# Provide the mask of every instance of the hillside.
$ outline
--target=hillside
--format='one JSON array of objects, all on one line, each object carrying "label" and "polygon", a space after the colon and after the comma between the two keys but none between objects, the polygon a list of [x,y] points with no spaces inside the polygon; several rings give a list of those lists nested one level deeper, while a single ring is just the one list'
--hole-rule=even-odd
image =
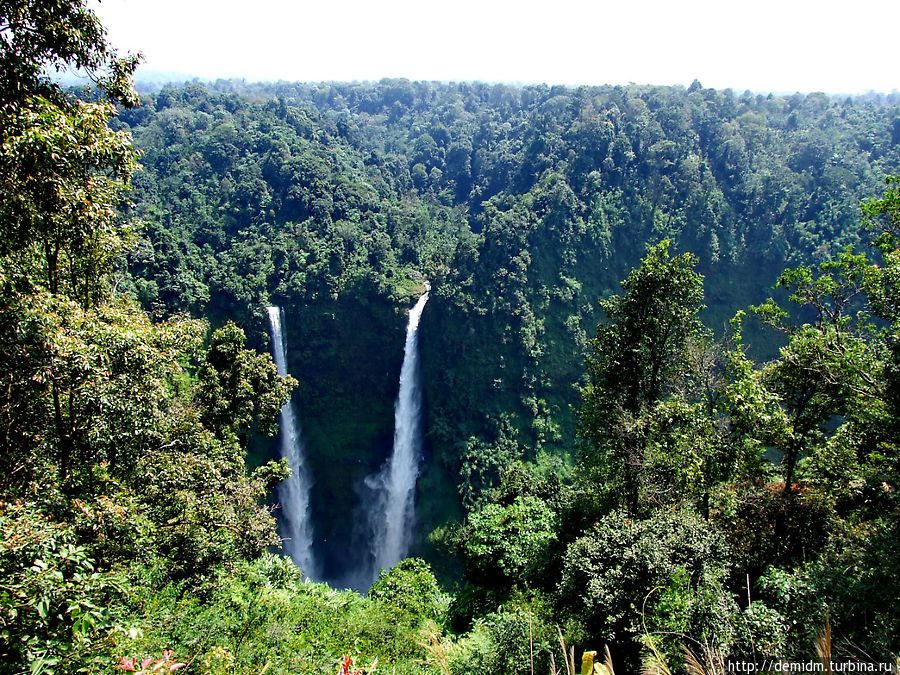
[{"label": "hillside", "polygon": [[[821,261],[860,239],[858,203],[900,166],[900,108],[893,98],[832,99],[824,95],[756,96],[701,88],[630,87],[578,88],[396,82],[370,84],[258,85],[230,82],[163,90],[122,115],[143,154],[144,170],[134,178],[134,213],[145,223],[141,244],[129,259],[134,294],[157,317],[185,311],[214,321],[238,320],[258,349],[266,349],[265,304],[286,307],[292,372],[301,381],[296,395],[313,464],[315,518],[322,533],[317,546],[338,579],[358,497],[354,487],[381,464],[390,448],[405,312],[425,277],[435,288],[423,325],[429,459],[419,492],[422,535],[454,518],[498,480],[507,464],[543,453],[572,459],[576,445],[573,406],[579,405],[587,343],[602,316],[595,303],[612,292],[650,246],[664,239],[697,255],[706,290],[703,319],[720,337],[734,312],[765,299],[784,266]],[[750,324],[747,335],[756,356],[773,357],[778,338]]]}]

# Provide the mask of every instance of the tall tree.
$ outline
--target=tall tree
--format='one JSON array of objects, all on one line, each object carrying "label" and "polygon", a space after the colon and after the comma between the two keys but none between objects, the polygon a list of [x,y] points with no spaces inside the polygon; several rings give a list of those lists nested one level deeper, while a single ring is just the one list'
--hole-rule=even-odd
[{"label": "tall tree", "polygon": [[689,368],[688,345],[700,339],[704,331],[697,317],[703,302],[702,277],[694,271],[698,259],[690,253],[670,257],[668,240],[651,248],[642,262],[621,284],[623,293],[601,301],[600,305],[608,319],[597,327],[597,335],[590,344],[591,353],[587,361],[588,384],[582,390],[583,404],[580,413],[580,433],[590,446],[585,463],[600,468],[604,483],[621,491],[622,499],[632,513],[638,511],[641,473],[645,460],[646,416],[671,390]]},{"label": "tall tree", "polygon": [[[76,337],[67,345],[58,341],[76,336],[82,323],[103,318],[75,316],[75,312],[91,312],[108,293],[106,275],[129,241],[132,227],[117,211],[128,181],[138,162],[129,133],[112,131],[107,123],[116,112],[113,102],[131,106],[138,101],[130,80],[138,58],[119,59],[105,41],[105,31],[94,13],[83,2],[3,0],[0,4],[0,135],[0,333],[4,337],[0,360],[6,381],[0,404],[11,463],[19,447],[26,455],[34,451],[33,434],[46,435],[41,426],[56,431],[53,443],[62,476],[66,476],[79,438],[84,436],[79,392],[87,392],[84,359],[77,356]],[[89,72],[110,102],[82,101],[63,91],[47,74],[71,66]],[[43,420],[41,410],[47,410],[50,420]]]},{"label": "tall tree", "polygon": [[[0,135],[0,253],[9,281],[27,285],[38,284],[55,294],[64,292],[89,306],[103,287],[98,281],[129,240],[130,228],[116,213],[125,186],[138,163],[128,132],[113,132],[107,123],[117,113],[114,104],[133,105],[138,102],[130,79],[139,57],[118,58],[105,41],[105,30],[84,2],[7,0],[0,3]],[[47,74],[70,66],[86,70],[109,101],[82,101],[66,93]]]},{"label": "tall tree", "polygon": [[[270,358],[245,351],[243,332],[230,324],[215,334],[209,351],[201,350],[206,324],[181,318],[156,324],[129,299],[117,294],[111,272],[132,238],[133,226],[119,211],[137,158],[129,132],[110,129],[117,104],[132,105],[137,101],[129,79],[137,59],[119,60],[106,43],[104,30],[83,0],[0,1],[0,374],[0,531],[0,673],[101,671],[110,661],[103,651],[113,629],[107,609],[122,591],[115,568],[157,567],[164,579],[203,578],[223,562],[256,555],[278,542],[272,516],[262,503],[266,490],[287,472],[283,463],[267,465],[248,476],[244,460],[249,425],[269,431],[291,383],[278,376]],[[66,93],[45,74],[68,66],[87,69],[98,86],[85,102]],[[199,386],[189,375],[197,369]]]}]

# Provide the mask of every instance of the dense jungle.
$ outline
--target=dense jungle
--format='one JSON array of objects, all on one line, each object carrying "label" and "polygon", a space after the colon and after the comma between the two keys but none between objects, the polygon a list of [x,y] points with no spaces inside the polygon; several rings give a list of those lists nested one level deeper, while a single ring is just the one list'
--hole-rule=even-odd
[{"label": "dense jungle", "polygon": [[[138,58],[113,51],[97,18],[82,2],[0,0],[0,444],[0,674],[101,672],[288,673],[575,673],[585,650],[601,654],[587,672],[723,673],[736,663],[762,668],[784,660],[898,665],[900,650],[900,339],[900,96],[738,93],[702,87],[505,85],[473,82],[260,83],[226,80],[134,89]],[[429,288],[419,328],[423,444],[410,555],[367,587],[345,588],[371,543],[357,524],[368,503],[365,481],[391,454],[408,311]],[[308,461],[316,579],[282,554],[276,486],[291,472],[278,450],[278,414],[286,400],[296,408]],[[283,308],[287,376],[271,359],[270,306]],[[50,74],[71,65],[91,74],[90,86],[63,88]]]}]

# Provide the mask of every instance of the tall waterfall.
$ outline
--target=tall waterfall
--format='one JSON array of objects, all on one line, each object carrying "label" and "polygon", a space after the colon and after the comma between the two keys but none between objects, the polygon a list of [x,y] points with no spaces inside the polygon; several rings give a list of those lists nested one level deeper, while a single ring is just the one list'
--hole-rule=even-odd
[{"label": "tall waterfall", "polygon": [[[310,480],[305,462],[303,445],[299,426],[292,402],[289,398],[280,411],[280,454],[287,459],[292,472],[289,478],[278,485],[276,494],[282,510],[278,529],[284,541],[284,549],[307,577],[318,578],[312,554],[312,531],[309,509]],[[268,307],[268,312],[274,356],[278,375],[287,376],[287,362],[283,328],[283,310],[279,307]]]},{"label": "tall waterfall", "polygon": [[398,397],[395,406],[395,422],[392,454],[378,474],[366,483],[376,490],[377,497],[370,521],[373,535],[372,550],[374,568],[372,576],[373,581],[381,569],[390,568],[406,556],[410,545],[414,516],[414,495],[422,449],[422,398],[418,342],[418,328],[421,315],[428,298],[429,287],[426,282],[426,290],[409,313]]}]

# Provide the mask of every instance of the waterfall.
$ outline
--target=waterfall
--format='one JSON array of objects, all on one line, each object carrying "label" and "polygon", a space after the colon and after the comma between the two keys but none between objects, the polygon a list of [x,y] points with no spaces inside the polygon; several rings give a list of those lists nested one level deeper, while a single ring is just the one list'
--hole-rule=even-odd
[{"label": "waterfall", "polygon": [[370,523],[373,535],[372,545],[373,569],[371,580],[375,579],[380,570],[390,568],[406,556],[410,545],[414,516],[414,495],[422,449],[422,425],[421,421],[422,401],[418,347],[418,328],[421,315],[428,298],[430,288],[426,282],[426,290],[409,313],[398,396],[395,406],[395,422],[392,454],[377,475],[367,479],[367,485],[376,491],[375,507],[370,513]]},{"label": "waterfall", "polygon": [[[312,553],[312,531],[309,509],[310,483],[299,426],[292,402],[289,398],[280,411],[280,455],[287,459],[292,472],[290,477],[278,485],[276,494],[281,507],[281,516],[279,520],[279,531],[284,541],[284,550],[300,568],[306,577],[316,578],[317,574]],[[279,307],[268,307],[268,312],[274,357],[278,374],[282,376],[287,375],[287,362],[283,326],[283,310]]]}]

